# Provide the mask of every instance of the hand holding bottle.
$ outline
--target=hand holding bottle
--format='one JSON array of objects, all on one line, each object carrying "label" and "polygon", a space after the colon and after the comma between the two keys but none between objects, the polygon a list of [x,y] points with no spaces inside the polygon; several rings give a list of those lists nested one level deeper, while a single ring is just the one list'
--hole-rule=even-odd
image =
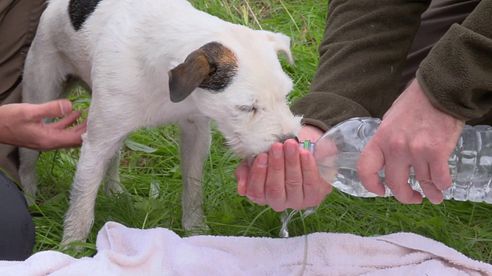
[{"label": "hand holding bottle", "polygon": [[418,82],[415,79],[393,104],[391,108],[386,113],[380,126],[361,154],[358,164],[358,173],[361,180],[366,189],[379,195],[384,195],[384,187],[380,180],[378,172],[384,168],[385,176],[385,181],[396,198],[403,203],[418,203],[422,202],[422,196],[411,188],[408,182],[410,166],[414,169],[416,177],[426,197],[433,203],[440,203],[443,199],[442,191],[450,187],[452,180],[449,172],[448,159],[455,147],[465,123],[435,108],[424,93]]}]

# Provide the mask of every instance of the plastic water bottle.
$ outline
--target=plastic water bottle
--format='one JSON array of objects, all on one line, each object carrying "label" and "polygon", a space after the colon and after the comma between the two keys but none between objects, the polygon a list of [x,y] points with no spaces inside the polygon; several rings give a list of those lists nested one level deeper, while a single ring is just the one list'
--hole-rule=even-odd
[{"label": "plastic water bottle", "polygon": [[[370,139],[375,133],[381,121],[376,118],[365,118],[352,118],[341,123],[332,128],[315,142],[313,152],[321,176],[339,190],[350,195],[360,197],[374,197],[378,195],[369,192],[364,188],[359,179],[356,170],[356,165],[361,152]],[[444,192],[445,199],[452,199],[462,201],[485,202],[492,203],[492,127],[483,125],[473,126],[465,125],[456,147],[448,161],[450,171],[453,181],[451,187]],[[424,195],[411,169],[408,182],[413,189]],[[380,171],[380,178],[384,184],[384,171]],[[391,192],[387,187],[385,196],[392,196]]]},{"label": "plastic water bottle", "polygon": [[[359,180],[356,169],[356,164],[363,149],[376,131],[381,122],[378,118],[362,117],[357,117],[342,122],[332,128],[322,136],[314,143],[307,141],[301,143],[300,147],[308,149],[313,153],[321,176],[342,192],[358,197],[376,197],[377,195],[366,190]],[[450,171],[453,181],[451,187],[444,192],[444,198],[462,201],[484,202],[492,204],[492,127],[484,125],[473,126],[465,125],[456,147],[448,161]],[[299,211],[293,210],[284,212],[281,218],[282,225],[280,232],[280,237],[288,237],[288,222]],[[417,180],[411,168],[408,182],[413,189],[424,195]],[[305,216],[314,212],[313,207],[300,213]],[[392,196],[391,191],[386,187],[385,197]],[[384,184],[384,170],[378,174]]]}]

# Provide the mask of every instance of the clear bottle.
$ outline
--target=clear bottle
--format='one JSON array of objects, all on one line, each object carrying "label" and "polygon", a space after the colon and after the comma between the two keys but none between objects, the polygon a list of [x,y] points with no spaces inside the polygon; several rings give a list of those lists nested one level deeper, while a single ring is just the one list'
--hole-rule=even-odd
[{"label": "clear bottle", "polygon": [[[374,134],[380,123],[380,119],[364,117],[365,118],[352,118],[341,123],[332,128],[314,143],[313,153],[317,163],[321,176],[328,181],[337,189],[348,194],[359,197],[375,197],[376,195],[367,191],[359,180],[356,170],[356,165],[362,150]],[[451,186],[444,194],[445,199],[452,199],[462,201],[484,202],[492,203],[492,127],[483,125],[473,126],[466,125],[458,141],[457,145],[448,162],[453,182]],[[423,195],[421,188],[412,171],[408,181],[412,188]],[[391,192],[387,187],[385,196],[392,196]],[[384,182],[384,170],[379,175]]]},{"label": "clear bottle", "polygon": [[[314,155],[321,176],[342,192],[358,197],[376,197],[376,194],[368,192],[361,183],[356,172],[356,165],[362,150],[379,127],[381,121],[377,118],[363,117],[357,117],[342,122],[332,128],[322,136],[314,144],[308,141],[301,143],[300,147],[310,150]],[[444,192],[444,198],[462,201],[484,202],[492,204],[492,127],[483,125],[473,126],[466,125],[458,141],[457,145],[448,162],[453,182],[450,188]],[[282,225],[280,231],[280,237],[288,237],[288,222],[299,211],[293,210],[284,212],[281,218]],[[411,169],[408,182],[413,189],[424,195]],[[310,208],[300,213],[305,216],[314,212],[314,208]],[[380,171],[380,178],[384,183],[384,171]],[[391,192],[387,187],[385,196],[392,196]]]}]

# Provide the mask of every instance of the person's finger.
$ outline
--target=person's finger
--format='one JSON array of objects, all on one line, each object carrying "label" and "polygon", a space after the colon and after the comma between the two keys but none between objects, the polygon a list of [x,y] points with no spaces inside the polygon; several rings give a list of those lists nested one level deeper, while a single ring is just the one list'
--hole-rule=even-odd
[{"label": "person's finger", "polygon": [[359,178],[363,185],[368,191],[376,194],[380,196],[384,196],[385,192],[385,188],[383,184],[380,180],[379,173],[383,168],[385,161],[384,156],[382,152],[377,144],[371,140],[366,146],[362,152],[358,161],[357,166],[357,171]]},{"label": "person's finger", "polygon": [[268,161],[269,157],[266,153],[260,153],[256,158],[253,163],[249,172],[247,184],[246,193],[247,197],[252,201],[258,204],[263,205],[265,204],[265,199],[264,188],[268,165]]},{"label": "person's finger", "polygon": [[239,195],[244,196],[246,195],[247,191],[248,172],[249,168],[245,159],[235,170],[235,174],[237,182],[237,190]]},{"label": "person's finger", "polygon": [[73,131],[53,129],[48,128],[44,133],[44,135],[38,139],[39,149],[43,150],[47,150],[63,148],[67,148],[79,146],[82,142],[81,136],[83,132],[81,130]]},{"label": "person's finger", "polygon": [[419,184],[423,191],[425,196],[427,197],[432,204],[440,204],[444,199],[443,193],[439,190],[437,188],[432,181],[428,180],[421,180],[420,179]]},{"label": "person's finger", "polygon": [[57,100],[37,105],[34,105],[34,114],[37,119],[51,118],[55,118],[62,117],[72,112],[72,104],[69,100],[61,99],[62,100]]},{"label": "person's finger", "polygon": [[443,199],[442,192],[438,190],[432,182],[430,174],[429,167],[426,161],[422,159],[419,161],[414,161],[412,165],[414,169],[415,174],[415,178],[418,182],[425,196],[434,204],[440,203]]},{"label": "person's finger", "polygon": [[278,211],[276,212],[282,211],[286,208],[285,203],[286,199],[285,188],[285,168],[284,159],[283,144],[279,143],[274,143],[271,147],[269,152],[268,165],[268,169],[265,187],[266,200],[273,210]]},{"label": "person's finger", "polygon": [[412,140],[409,144],[409,148],[411,161],[411,165],[413,168],[415,174],[415,178],[418,182],[421,189],[424,195],[428,198],[431,203],[436,204],[441,203],[443,199],[442,192],[437,189],[432,180],[429,167],[429,162],[428,160],[433,158],[434,154],[433,148],[429,142],[425,135],[419,135]]},{"label": "person's finger", "polygon": [[81,113],[78,111],[74,111],[72,112],[62,119],[56,122],[48,124],[51,127],[55,128],[62,129],[66,128],[70,126],[80,117]]},{"label": "person's finger", "polygon": [[450,188],[452,183],[452,178],[449,169],[448,160],[449,156],[440,154],[433,155],[435,156],[430,156],[428,160],[429,164],[430,174],[432,181],[436,186],[439,190],[444,191]]},{"label": "person's finger", "polygon": [[84,133],[86,132],[87,128],[87,120],[84,120],[83,122],[77,125],[70,129],[71,131],[83,134]]},{"label": "person's finger", "polygon": [[[324,198],[329,194],[332,192],[333,188],[330,182],[326,181],[325,179],[321,178],[320,181],[321,181],[320,198],[320,203],[319,201],[316,205],[318,205],[319,205]],[[315,205],[311,205],[311,206],[315,206]],[[309,205],[308,207],[310,207]]]},{"label": "person's finger", "polygon": [[385,181],[388,186],[391,190],[395,198],[399,201],[406,204],[417,204],[422,202],[422,196],[418,192],[413,190],[408,183],[409,171],[410,167],[408,163],[403,160],[396,158],[387,158],[386,162],[385,171]]},{"label": "person's finger", "polygon": [[298,210],[302,208],[304,195],[303,194],[302,176],[300,159],[299,154],[299,143],[289,138],[284,144],[285,168],[285,178],[286,200],[286,204],[288,208],[292,208]]},{"label": "person's finger", "polygon": [[332,190],[331,186],[319,177],[318,167],[317,169],[316,163],[311,153],[307,150],[301,149],[300,152],[300,157],[302,169],[303,184],[304,198],[304,204],[303,208],[313,207],[319,205],[328,193]]}]

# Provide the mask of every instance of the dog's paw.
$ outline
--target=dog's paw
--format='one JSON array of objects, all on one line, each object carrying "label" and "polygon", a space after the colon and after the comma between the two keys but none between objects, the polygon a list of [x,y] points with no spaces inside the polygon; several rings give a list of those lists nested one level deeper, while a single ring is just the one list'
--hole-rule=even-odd
[{"label": "dog's paw", "polygon": [[86,242],[78,241],[68,241],[62,240],[62,241],[57,249],[61,251],[72,256],[75,256],[89,250],[94,250],[94,246]]},{"label": "dog's paw", "polygon": [[205,224],[202,225],[196,226],[195,226],[188,229],[185,229],[184,235],[186,236],[190,236],[205,235],[210,234],[210,230],[211,230],[209,226]]},{"label": "dog's paw", "polygon": [[63,247],[71,247],[75,245],[77,245],[77,243],[84,243],[86,239],[83,234],[77,233],[67,234],[67,231],[65,231],[63,235],[62,240],[60,244]]},{"label": "dog's paw", "polygon": [[109,196],[113,195],[120,194],[124,193],[126,191],[119,181],[116,181],[111,179],[107,181],[104,188],[105,194]]}]

